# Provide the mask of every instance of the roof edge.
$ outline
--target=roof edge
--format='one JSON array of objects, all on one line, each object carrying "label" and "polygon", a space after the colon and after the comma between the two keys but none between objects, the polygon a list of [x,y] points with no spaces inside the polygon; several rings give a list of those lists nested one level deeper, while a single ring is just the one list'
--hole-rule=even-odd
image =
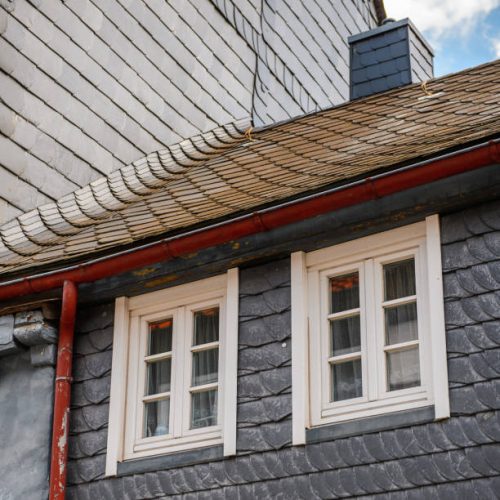
[{"label": "roof edge", "polygon": [[79,283],[91,282],[162,261],[169,260],[212,246],[221,244],[253,234],[274,229],[284,225],[318,215],[389,195],[400,191],[493,164],[498,162],[500,157],[500,141],[490,141],[472,147],[464,148],[456,152],[376,175],[311,196],[261,210],[217,224],[168,238],[146,245],[54,271],[19,278],[0,284],[0,300],[4,300],[46,291],[61,287],[65,280],[70,280]]},{"label": "roof edge", "polygon": [[0,227],[0,261],[8,261],[11,256],[31,256],[48,246],[52,246],[59,237],[76,234],[98,222],[109,218],[116,212],[173,182],[191,168],[198,166],[249,138],[252,123],[251,118],[244,118],[192,137],[158,151],[151,153],[84,186],[54,202],[43,205],[19,216]]}]

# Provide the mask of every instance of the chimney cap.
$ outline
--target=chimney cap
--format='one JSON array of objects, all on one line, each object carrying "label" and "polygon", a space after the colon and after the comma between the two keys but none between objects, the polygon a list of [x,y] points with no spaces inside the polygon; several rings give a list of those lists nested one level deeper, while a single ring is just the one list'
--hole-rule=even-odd
[{"label": "chimney cap", "polygon": [[[382,33],[396,29],[400,27],[407,26],[413,31],[429,51],[432,56],[434,56],[434,52],[432,48],[412,22],[409,18],[405,18],[398,21],[390,20],[394,22],[384,22],[384,24],[371,30],[356,34],[348,37],[348,43],[352,44],[358,41],[362,40],[382,34]],[[390,21],[389,17],[386,21]]]}]

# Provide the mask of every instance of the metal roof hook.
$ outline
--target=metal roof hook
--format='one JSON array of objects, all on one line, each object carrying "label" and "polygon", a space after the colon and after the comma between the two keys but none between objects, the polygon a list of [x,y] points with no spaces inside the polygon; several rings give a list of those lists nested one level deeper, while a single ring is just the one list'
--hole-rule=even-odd
[{"label": "metal roof hook", "polygon": [[433,94],[433,92],[428,89],[427,86],[427,81],[423,81],[421,84],[421,88],[426,95],[427,96],[432,96]]},{"label": "metal roof hook", "polygon": [[251,142],[254,142],[255,140],[252,136],[253,127],[251,125],[245,132],[244,134],[246,139]]}]

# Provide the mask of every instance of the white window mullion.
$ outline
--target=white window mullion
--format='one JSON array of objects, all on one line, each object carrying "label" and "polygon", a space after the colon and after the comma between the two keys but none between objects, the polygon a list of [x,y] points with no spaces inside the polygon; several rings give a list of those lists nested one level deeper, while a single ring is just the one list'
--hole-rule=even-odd
[{"label": "white window mullion", "polygon": [[320,284],[321,291],[319,303],[320,303],[320,322],[319,341],[320,347],[319,351],[320,355],[319,360],[319,365],[321,368],[321,384],[317,387],[321,387],[322,393],[322,403],[325,407],[330,401],[330,395],[332,391],[330,371],[331,369],[328,360],[330,352],[329,331],[330,323],[327,318],[329,311],[328,287],[329,281],[328,276],[320,274]]},{"label": "white window mullion", "polygon": [[310,397],[310,406],[312,422],[317,425],[321,423],[321,412],[325,399],[325,393],[328,390],[324,388],[322,383],[323,375],[323,367],[321,363],[321,328],[320,285],[319,272],[316,271],[308,273],[308,281],[309,285],[308,290],[309,297],[308,302],[310,310],[309,323],[310,325],[309,336],[311,348],[310,351],[310,377],[311,389],[309,393]]},{"label": "white window mullion", "polygon": [[222,367],[219,371],[221,394],[218,395],[221,399],[219,406],[223,408],[221,422],[223,427],[224,443],[224,456],[231,456],[236,454],[237,403],[237,377],[239,320],[238,316],[239,310],[239,272],[238,268],[228,269],[227,276],[226,302],[224,306],[225,314],[221,314],[221,353],[219,354]]},{"label": "white window mullion", "polygon": [[378,354],[379,346],[376,309],[376,289],[374,271],[374,263],[373,259],[369,259],[364,262],[363,268],[364,272],[364,288],[363,292],[365,320],[363,322],[364,335],[366,340],[365,345],[365,359],[368,400],[372,401],[378,398],[379,388],[379,369],[380,357]]},{"label": "white window mullion", "polygon": [[136,427],[135,431],[136,435],[136,440],[141,439],[143,434],[145,415],[145,409],[143,401],[142,402],[145,393],[146,381],[146,374],[147,374],[145,358],[147,351],[148,323],[146,320],[142,319],[139,324],[138,346],[139,360],[137,371],[138,374],[136,392],[137,402],[135,406],[136,418]]},{"label": "white window mullion", "polygon": [[186,307],[180,307],[176,309],[176,315],[174,323],[173,360],[172,368],[173,372],[171,410],[171,415],[173,416],[172,429],[173,438],[181,437],[183,433],[184,405],[182,404],[184,391],[185,379],[185,354],[186,311]]},{"label": "white window mullion", "polygon": [[383,267],[379,260],[373,260],[374,278],[375,321],[377,345],[376,353],[377,361],[377,375],[378,391],[377,398],[382,397],[387,391],[387,357],[385,353],[385,314],[383,304],[384,300],[383,273]]},{"label": "white window mullion", "polygon": [[429,309],[426,305],[424,290],[428,290],[427,277],[427,261],[425,244],[422,243],[415,255],[416,286],[417,298],[416,302],[418,322],[419,357],[421,385],[429,389],[429,391],[432,395],[432,384],[430,378],[432,375],[430,368],[432,366],[430,356],[430,340],[428,337],[431,327],[431,322],[428,315]]}]

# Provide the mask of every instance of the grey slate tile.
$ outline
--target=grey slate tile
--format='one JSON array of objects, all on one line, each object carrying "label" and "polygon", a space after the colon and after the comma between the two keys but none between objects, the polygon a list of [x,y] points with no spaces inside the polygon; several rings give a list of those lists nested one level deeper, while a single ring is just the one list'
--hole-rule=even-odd
[{"label": "grey slate tile", "polygon": [[431,456],[433,462],[437,468],[438,472],[448,481],[453,481],[461,479],[462,477],[455,466],[456,461],[461,459],[463,457],[463,453],[460,450],[455,452],[449,452],[437,454]]},{"label": "grey slate tile", "polygon": [[95,330],[102,330],[113,325],[114,303],[109,303],[107,304],[101,305],[91,308],[91,312],[85,308],[79,309],[76,323],[78,333],[84,333],[91,332]]},{"label": "grey slate tile", "polygon": [[107,444],[107,429],[103,429],[98,431],[92,432],[83,433],[79,435],[75,440],[82,455],[87,457],[94,456],[100,454],[105,453]]},{"label": "grey slate tile", "polygon": [[262,435],[262,431],[260,427],[251,427],[249,428],[239,428],[237,435],[237,450],[240,452],[244,452],[255,451],[255,452],[268,450],[273,448],[269,445]]},{"label": "grey slate tile", "polygon": [[264,292],[264,294],[259,296],[248,296],[240,299],[240,317],[259,317],[268,316],[273,314],[280,313],[290,308],[290,292],[289,288],[278,288],[273,290]]},{"label": "grey slate tile", "polygon": [[240,322],[239,339],[240,345],[253,346],[260,346],[268,343],[286,340],[290,335],[290,327],[291,321],[290,314],[288,311],[283,314],[275,314],[262,318],[258,318],[248,321]]},{"label": "grey slate tile", "polygon": [[[350,466],[358,464],[358,462],[354,454],[352,446],[352,439],[343,439],[337,440],[337,449],[338,453],[342,460],[344,462]],[[368,450],[371,448],[367,445],[366,448]]]},{"label": "grey slate tile", "polygon": [[102,404],[98,405],[92,405],[87,407],[74,409],[71,410],[70,423],[70,432],[76,433],[85,432],[92,430],[98,430],[104,428],[107,424],[108,420],[109,406],[108,404]]},{"label": "grey slate tile", "polygon": [[111,366],[112,355],[111,351],[103,351],[105,352],[100,352],[83,357],[75,359],[74,366],[74,380],[78,382],[94,379],[94,378],[103,376],[110,372]]},{"label": "grey slate tile", "polygon": [[255,453],[250,455],[250,465],[254,472],[259,478],[261,480],[266,480],[273,479],[276,477],[270,469],[266,466],[266,462],[265,458],[266,454],[262,453]]},{"label": "grey slate tile", "polygon": [[392,457],[385,448],[383,439],[381,438],[381,434],[377,433],[375,434],[369,434],[364,437],[364,444],[369,453],[378,461],[385,461],[391,459]]},{"label": "grey slate tile", "polygon": [[[401,489],[413,487],[414,483],[406,477],[401,461],[392,461],[384,464],[384,469],[390,480],[396,487]],[[370,491],[376,492],[378,487],[378,491],[382,491],[381,487],[376,484],[371,474],[370,478],[374,485]]]},{"label": "grey slate tile", "polygon": [[159,482],[161,486],[162,490],[165,495],[172,495],[178,493],[178,490],[173,483],[172,476],[170,471],[158,471],[157,474]]},{"label": "grey slate tile", "polygon": [[291,362],[291,342],[274,342],[269,344],[255,348],[249,348],[240,350],[238,364],[238,369],[244,371],[252,371],[269,370]]},{"label": "grey slate tile", "polygon": [[[314,474],[310,476],[311,487],[315,495],[322,499],[331,498],[337,498],[338,496],[335,490],[339,491],[340,485],[338,481],[338,475],[333,472],[325,472],[318,474]],[[348,494],[341,488],[341,495],[345,496]]]},{"label": "grey slate tile", "polygon": [[443,431],[442,426],[438,424],[429,424],[430,425],[416,426],[413,429],[413,434],[417,442],[419,447],[427,453],[434,453],[440,451],[441,449],[434,441],[431,437],[429,430],[430,427],[436,427],[439,425],[439,431],[442,432]]},{"label": "grey slate tile", "polygon": [[74,484],[89,483],[104,476],[105,466],[105,455],[98,455],[96,456],[70,461],[68,464],[68,484]]},{"label": "grey slate tile", "polygon": [[289,389],[291,385],[291,371],[289,367],[284,367],[262,372],[238,377],[238,399],[244,401],[249,398],[259,398],[281,394]]},{"label": "grey slate tile", "polygon": [[451,359],[448,361],[448,365],[449,381],[454,383],[471,384],[483,380],[483,378],[476,371],[471,364],[469,356],[463,356],[463,357]]},{"label": "grey slate tile", "polygon": [[372,464],[369,469],[372,474],[372,477],[377,486],[383,490],[381,491],[389,491],[395,488],[394,485],[386,471],[385,472],[384,464]]}]

